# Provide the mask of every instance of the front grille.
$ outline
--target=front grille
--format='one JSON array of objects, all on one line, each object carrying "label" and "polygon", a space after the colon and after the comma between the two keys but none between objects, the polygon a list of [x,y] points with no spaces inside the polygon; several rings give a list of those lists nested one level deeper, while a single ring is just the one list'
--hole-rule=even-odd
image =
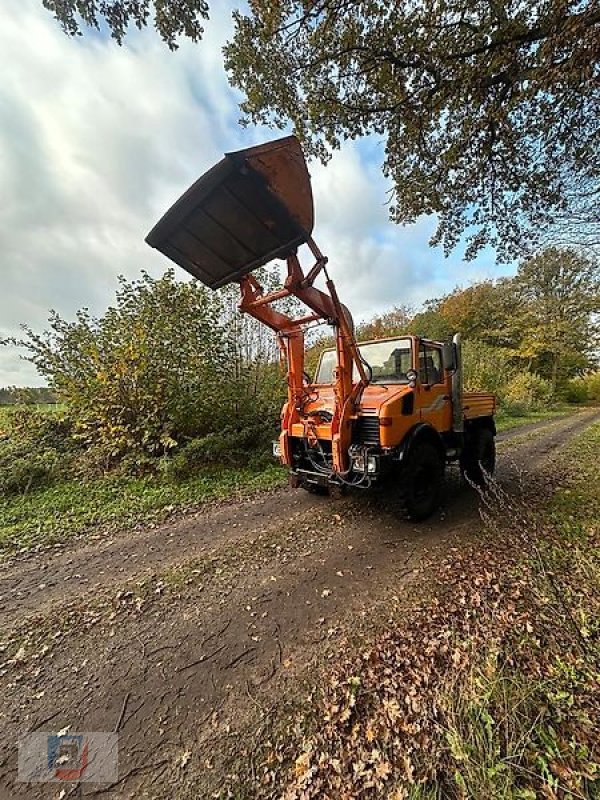
[{"label": "front grille", "polygon": [[355,426],[354,441],[358,444],[363,444],[380,445],[380,433],[379,420],[378,416],[360,416],[357,420]]}]

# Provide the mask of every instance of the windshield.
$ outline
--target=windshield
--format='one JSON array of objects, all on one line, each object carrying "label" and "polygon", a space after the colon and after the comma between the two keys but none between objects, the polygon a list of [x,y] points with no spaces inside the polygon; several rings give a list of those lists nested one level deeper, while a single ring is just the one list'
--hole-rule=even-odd
[{"label": "windshield", "polygon": [[[375,342],[358,346],[361,355],[372,370],[372,383],[408,383],[407,373],[412,367],[412,353],[411,349],[412,341],[409,337],[387,341]],[[336,365],[336,350],[328,350],[323,352],[315,382],[319,384],[328,384],[333,382],[333,371]],[[354,364],[353,381],[357,382],[359,378],[356,366]]]}]

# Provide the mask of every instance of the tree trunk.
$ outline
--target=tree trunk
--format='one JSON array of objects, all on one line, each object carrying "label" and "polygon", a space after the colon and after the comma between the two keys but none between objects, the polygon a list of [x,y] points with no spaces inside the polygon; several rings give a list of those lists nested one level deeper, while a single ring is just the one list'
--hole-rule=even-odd
[{"label": "tree trunk", "polygon": [[555,398],[557,389],[558,377],[558,364],[559,362],[558,353],[555,352],[553,355],[551,385],[552,383],[552,394]]}]

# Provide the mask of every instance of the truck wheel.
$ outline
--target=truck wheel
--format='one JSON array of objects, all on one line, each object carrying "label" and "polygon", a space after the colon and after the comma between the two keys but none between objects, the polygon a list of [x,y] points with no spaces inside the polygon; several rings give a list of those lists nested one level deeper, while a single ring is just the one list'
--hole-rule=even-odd
[{"label": "truck wheel", "polygon": [[461,468],[464,475],[472,482],[479,486],[485,485],[486,477],[494,474],[496,454],[494,434],[487,428],[478,428],[473,432],[469,442],[461,458]]},{"label": "truck wheel", "polygon": [[417,445],[407,464],[405,498],[406,507],[410,518],[416,521],[424,520],[432,514],[439,505],[444,473],[444,463],[437,449],[429,443]]}]

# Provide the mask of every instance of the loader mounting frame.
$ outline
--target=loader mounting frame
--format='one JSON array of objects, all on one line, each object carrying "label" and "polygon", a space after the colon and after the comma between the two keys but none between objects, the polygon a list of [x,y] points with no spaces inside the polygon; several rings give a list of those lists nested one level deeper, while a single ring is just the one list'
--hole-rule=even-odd
[{"label": "loader mounting frame", "polygon": [[[287,365],[287,383],[288,397],[282,412],[282,424],[279,442],[283,461],[291,465],[290,436],[294,423],[303,423],[305,436],[310,439],[314,436],[315,420],[303,413],[304,404],[310,399],[310,390],[305,384],[304,357],[304,328],[310,323],[325,321],[334,327],[336,340],[337,364],[334,374],[334,408],[331,426],[333,473],[342,477],[350,471],[349,450],[352,438],[352,426],[360,396],[369,379],[360,356],[348,314],[340,302],[333,282],[327,273],[327,259],[320,251],[313,239],[309,238],[306,243],[316,260],[314,265],[305,275],[296,252],[287,255],[287,276],[282,287],[266,294],[254,275],[248,274],[240,278],[241,299],[239,310],[249,314],[276,332],[278,345]],[[275,309],[272,304],[285,297],[295,297],[310,309],[310,313],[296,319]],[[313,285],[320,272],[324,273],[328,294]],[[359,380],[353,385],[353,366],[358,370]]]}]

